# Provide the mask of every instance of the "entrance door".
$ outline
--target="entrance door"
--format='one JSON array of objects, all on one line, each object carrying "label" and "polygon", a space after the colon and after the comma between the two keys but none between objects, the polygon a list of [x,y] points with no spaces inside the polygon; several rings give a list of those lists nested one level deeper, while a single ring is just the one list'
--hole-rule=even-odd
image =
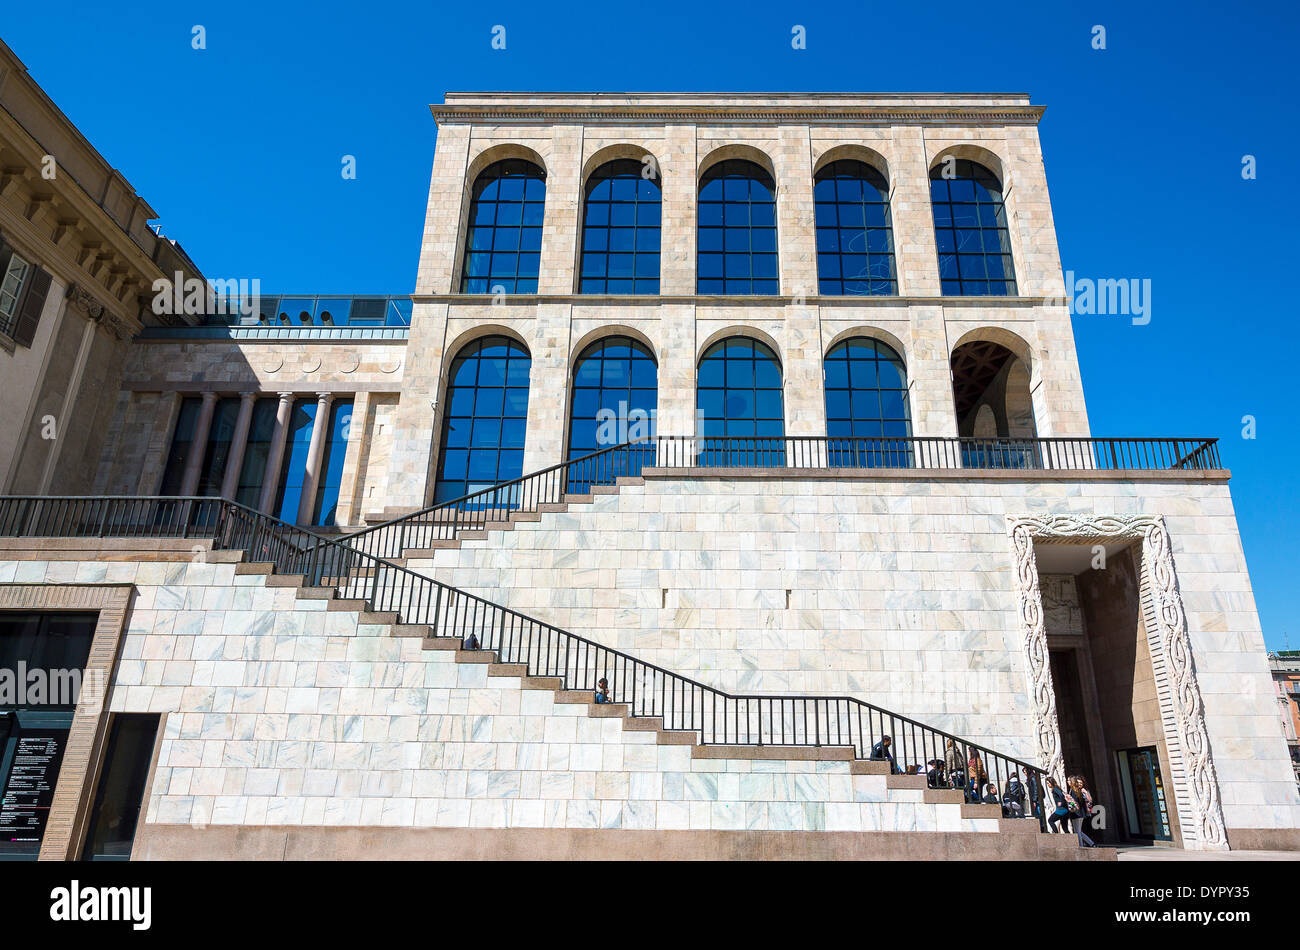
[{"label": "entrance door", "polygon": [[1117,757],[1129,838],[1168,841],[1172,840],[1167,804],[1157,750],[1152,746],[1117,752]]},{"label": "entrance door", "polygon": [[1086,776],[1092,775],[1094,771],[1082,683],[1076,650],[1051,649],[1048,654],[1055,693],[1064,767],[1067,775],[1082,774]]}]

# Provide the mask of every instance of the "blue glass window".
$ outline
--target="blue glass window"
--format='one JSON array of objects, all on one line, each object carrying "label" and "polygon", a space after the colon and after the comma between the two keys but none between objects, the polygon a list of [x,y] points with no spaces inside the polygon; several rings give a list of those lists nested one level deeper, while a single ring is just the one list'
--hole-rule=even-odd
[{"label": "blue glass window", "polygon": [[703,294],[779,294],[777,241],[774,184],[770,175],[755,163],[741,160],[728,160],[713,165],[705,172],[700,185],[698,207],[698,257],[697,292]]},{"label": "blue glass window", "polygon": [[164,473],[158,494],[165,496],[179,495],[183,482],[183,476],[187,459],[191,450],[201,406],[201,399],[197,397],[187,397],[182,400],[175,425],[171,445],[164,469]]},{"label": "blue glass window", "polygon": [[766,466],[784,464],[784,422],[781,368],[775,354],[765,344],[747,337],[732,337],[711,345],[700,361],[697,379],[697,417],[700,440],[700,463],[706,465]]},{"label": "blue glass window", "polygon": [[266,472],[267,463],[274,438],[278,400],[274,398],[256,400],[254,408],[246,448],[234,501],[254,509],[258,508]]},{"label": "blue glass window", "polygon": [[313,524],[320,526],[331,526],[335,524],[341,481],[352,417],[353,399],[334,400],[331,408],[327,438],[323,454],[317,488]]},{"label": "blue glass window", "polygon": [[829,163],[817,173],[815,181],[815,212],[819,283],[819,292],[824,295],[892,295],[897,293],[888,186],[882,174],[865,162],[842,160]]},{"label": "blue glass window", "polygon": [[908,406],[906,372],[901,358],[887,344],[868,338],[860,337],[843,341],[831,349],[824,360],[824,375],[829,464],[833,466],[868,467],[907,467],[910,463],[910,420]]},{"label": "blue glass window", "polygon": [[[945,296],[1016,295],[1016,287],[1006,215],[1001,184],[989,170],[974,162],[959,160],[953,163],[939,162],[931,172],[931,196],[942,291]],[[952,178],[944,177],[947,169],[952,170]]]},{"label": "blue glass window", "polygon": [[474,182],[464,258],[462,292],[472,294],[493,294],[498,286],[508,293],[537,293],[545,192],[544,172],[531,162],[515,159],[495,163],[483,171]]},{"label": "blue glass window", "polygon": [[522,344],[503,336],[490,336],[468,343],[455,358],[449,375],[444,406],[444,422],[435,503],[454,500],[522,476],[531,358]]},{"label": "blue glass window", "polygon": [[645,178],[643,172],[648,166],[631,159],[605,163],[591,175],[586,186],[580,283],[581,293],[636,294],[655,294],[659,293],[661,189],[658,177]]},{"label": "blue glass window", "polygon": [[310,446],[318,405],[316,397],[295,399],[290,417],[277,498],[273,511],[274,516],[291,524],[297,523],[301,497],[305,482]]},{"label": "blue glass window", "polygon": [[[607,337],[584,349],[575,366],[570,416],[568,459],[580,458],[609,446],[648,439],[655,435],[654,424],[657,407],[657,365],[649,349],[638,341],[625,337]],[[618,475],[637,475],[643,465],[654,463],[654,445],[649,444],[614,456],[609,455],[571,467],[569,474],[569,491],[582,494],[591,483],[608,484]]]}]

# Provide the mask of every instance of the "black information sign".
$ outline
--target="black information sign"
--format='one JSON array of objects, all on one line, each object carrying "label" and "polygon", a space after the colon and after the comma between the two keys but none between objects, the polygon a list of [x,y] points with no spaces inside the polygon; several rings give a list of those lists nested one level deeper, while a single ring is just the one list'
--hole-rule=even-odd
[{"label": "black information sign", "polygon": [[47,822],[68,735],[68,729],[20,727],[10,739],[14,742],[12,758],[0,797],[0,843],[40,842]]}]

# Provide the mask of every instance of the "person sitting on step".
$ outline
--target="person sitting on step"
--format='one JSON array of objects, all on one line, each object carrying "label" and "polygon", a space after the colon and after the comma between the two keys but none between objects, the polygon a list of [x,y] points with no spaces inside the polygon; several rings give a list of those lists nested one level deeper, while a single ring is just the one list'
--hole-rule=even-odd
[{"label": "person sitting on step", "polygon": [[1020,781],[1018,772],[1013,770],[1010,774],[1005,792],[1003,796],[1003,816],[1010,818],[1024,818],[1025,787]]},{"label": "person sitting on step", "polygon": [[598,682],[595,694],[595,703],[600,704],[606,704],[611,702],[607,679],[602,677]]},{"label": "person sitting on step", "polygon": [[900,774],[901,772],[895,761],[891,748],[892,744],[892,738],[888,735],[884,735],[873,747],[870,756],[871,760],[880,761],[888,761],[890,765],[891,774]]}]

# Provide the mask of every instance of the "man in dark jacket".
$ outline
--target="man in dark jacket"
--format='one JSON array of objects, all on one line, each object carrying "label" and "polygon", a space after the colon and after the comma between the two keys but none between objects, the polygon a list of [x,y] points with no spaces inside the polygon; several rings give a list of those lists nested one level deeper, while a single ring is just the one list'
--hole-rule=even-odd
[{"label": "man in dark jacket", "polygon": [[900,771],[894,759],[891,748],[892,744],[892,738],[888,735],[884,735],[881,740],[874,745],[872,749],[870,758],[877,761],[886,760],[890,763],[891,772],[898,775]]},{"label": "man in dark jacket", "polygon": [[1025,786],[1021,783],[1017,772],[1013,771],[1010,775],[1006,789],[1003,796],[1003,812],[1005,817],[1012,818],[1024,818]]}]

